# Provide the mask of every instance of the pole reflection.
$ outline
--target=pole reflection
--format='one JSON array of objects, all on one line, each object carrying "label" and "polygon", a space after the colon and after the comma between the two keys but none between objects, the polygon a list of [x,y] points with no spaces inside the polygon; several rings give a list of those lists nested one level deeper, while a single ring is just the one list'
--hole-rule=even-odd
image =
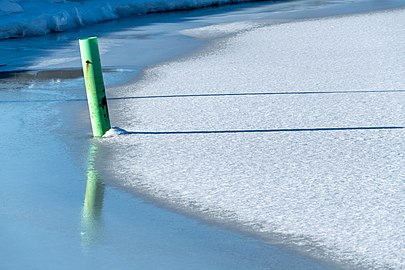
[{"label": "pole reflection", "polygon": [[101,180],[97,171],[95,167],[95,162],[97,158],[98,146],[93,143],[90,146],[89,153],[87,173],[87,178],[86,189],[81,221],[81,243],[83,248],[88,248],[94,244],[100,239],[102,224],[102,219],[101,219],[104,196],[104,191],[105,187]]}]

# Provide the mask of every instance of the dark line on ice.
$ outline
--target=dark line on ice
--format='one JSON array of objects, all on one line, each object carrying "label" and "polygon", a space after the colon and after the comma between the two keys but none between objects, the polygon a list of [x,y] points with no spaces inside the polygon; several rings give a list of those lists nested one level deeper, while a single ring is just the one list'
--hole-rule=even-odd
[{"label": "dark line on ice", "polygon": [[188,94],[166,95],[156,95],[144,96],[122,97],[117,97],[109,98],[109,100],[115,100],[136,99],[151,99],[174,98],[179,98],[202,97],[212,97],[235,96],[253,96],[276,95],[306,95],[329,94],[354,94],[377,93],[401,93],[405,92],[405,90],[363,90],[355,91],[352,90],[348,91],[314,91],[292,92],[263,92],[241,93],[229,93],[195,94]]},{"label": "dark line on ice", "polygon": [[[118,97],[106,98],[110,101],[120,100],[143,99],[156,99],[179,98],[206,97],[215,97],[238,96],[258,96],[281,95],[310,95],[333,94],[355,94],[378,93],[405,93],[405,90],[361,90],[357,91],[351,90],[346,91],[314,91],[292,92],[263,92],[241,93],[232,93],[192,94],[161,95],[140,96],[124,97]],[[6,100],[0,101],[0,103],[41,103],[64,102],[81,102],[88,101],[85,99],[72,99],[60,100],[54,99],[56,100]]]},{"label": "dark line on ice", "polygon": [[378,126],[374,127],[351,127],[313,128],[289,129],[264,129],[242,130],[202,130],[180,131],[128,131],[123,134],[140,135],[170,135],[193,134],[223,134],[246,133],[271,133],[294,132],[310,132],[333,131],[344,131],[367,130],[393,130],[404,129],[405,127],[401,126]]},{"label": "dark line on ice", "polygon": [[63,100],[65,99],[60,99],[48,100],[50,99],[44,100],[46,99],[42,100],[38,99],[40,100],[0,100],[0,104],[3,103],[55,103],[60,102],[58,103],[69,102],[85,102],[88,100],[86,99],[69,99]]}]

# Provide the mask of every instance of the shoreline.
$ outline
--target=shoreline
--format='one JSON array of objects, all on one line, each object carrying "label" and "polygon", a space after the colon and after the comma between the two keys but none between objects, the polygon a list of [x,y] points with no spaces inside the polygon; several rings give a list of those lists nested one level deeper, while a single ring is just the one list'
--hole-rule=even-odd
[{"label": "shoreline", "polygon": [[[304,0],[271,3],[249,2],[240,4],[173,12],[165,12],[118,19],[64,32],[50,34],[43,37],[29,37],[21,39],[0,40],[0,48],[7,54],[10,47],[18,51],[20,55],[9,58],[10,62],[5,58],[0,58],[0,72],[24,72],[24,70],[39,72],[54,69],[81,69],[77,48],[77,40],[83,36],[98,35],[103,44],[102,57],[104,67],[113,69],[117,67],[124,68],[141,69],[184,56],[184,49],[188,53],[198,50],[207,45],[210,40],[194,39],[182,40],[181,44],[169,39],[169,54],[167,58],[160,50],[158,46],[152,45],[158,56],[153,56],[151,61],[140,54],[138,59],[132,56],[126,58],[116,53],[118,47],[134,50],[146,49],[148,56],[151,49],[142,43],[145,38],[155,35],[152,24],[161,25],[166,30],[169,37],[184,38],[185,36],[176,33],[186,29],[208,26],[214,24],[230,24],[242,21],[256,21],[262,24],[270,23],[271,24],[286,23],[303,20],[324,18],[332,16],[341,16],[391,10],[405,7],[405,3],[388,1],[376,6],[372,4],[367,4],[368,0],[353,3],[327,2],[323,3],[319,6]],[[135,40],[141,45],[134,45],[124,39]],[[42,40],[47,40],[48,47],[42,46]],[[179,46],[181,50],[173,51],[171,47]],[[171,23],[174,27],[166,27]],[[142,34],[147,30],[146,37]],[[180,24],[177,30],[175,24]],[[129,26],[130,31],[125,30]],[[193,44],[185,47],[189,43]]]},{"label": "shoreline", "polygon": [[[26,2],[18,3],[5,1],[0,4],[0,17],[2,17],[4,24],[0,33],[0,40],[13,39],[36,36],[43,36],[52,33],[58,33],[77,29],[96,24],[130,17],[183,11],[189,11],[236,5],[255,3],[255,0],[225,0],[213,1],[205,0],[197,2],[184,1],[176,3],[169,2],[153,3],[153,1],[149,2],[134,3],[130,1],[120,1],[100,3],[99,7],[91,7],[91,4],[83,3],[79,4],[60,2],[56,5],[52,6],[39,2]],[[388,2],[376,7],[372,4],[369,8],[364,8],[365,3],[348,3],[355,12],[370,11],[374,9],[379,9],[397,7],[403,5],[397,2]],[[303,1],[297,5],[306,6],[310,8],[319,4]],[[283,5],[285,1],[279,0],[275,0],[274,5]],[[336,4],[342,4],[343,0],[337,0]],[[328,6],[332,2],[327,2],[323,4]],[[39,5],[41,12],[37,11]],[[354,12],[349,10],[343,12]]]}]

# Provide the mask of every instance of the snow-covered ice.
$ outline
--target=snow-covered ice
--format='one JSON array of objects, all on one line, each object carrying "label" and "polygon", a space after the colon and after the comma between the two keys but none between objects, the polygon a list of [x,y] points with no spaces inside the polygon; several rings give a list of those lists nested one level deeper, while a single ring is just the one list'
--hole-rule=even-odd
[{"label": "snow-covered ice", "polygon": [[128,134],[128,132],[123,129],[117,127],[113,127],[107,131],[102,137],[106,138],[113,137],[125,134]]},{"label": "snow-covered ice", "polygon": [[[405,23],[405,9],[370,14],[299,22],[267,26],[246,23],[236,24],[235,35],[221,40],[194,56],[146,70],[141,80],[132,85],[108,90],[110,111],[113,124],[127,130],[126,134],[102,139],[110,146],[109,163],[104,167],[115,176],[117,184],[153,196],[187,211],[239,226],[299,246],[315,255],[367,268],[405,268],[405,161],[404,157],[405,115]],[[186,31],[184,34],[202,38],[219,31],[232,32],[230,25]]]},{"label": "snow-covered ice", "polygon": [[[0,39],[17,38],[29,36],[40,36],[50,33],[59,32],[125,17],[166,11],[194,9],[209,6],[214,6],[233,3],[251,2],[253,0],[178,0],[174,1],[166,0],[0,0]],[[403,0],[385,0],[378,3],[373,0],[330,0],[318,1],[306,0],[286,1],[281,0],[277,1],[269,1],[269,5],[251,10],[253,15],[266,17],[270,12],[272,18],[276,20],[296,19],[301,16],[307,17],[319,16],[319,7],[323,8],[324,15],[352,12],[359,12],[367,10],[399,7],[404,5]],[[235,14],[238,18],[250,16],[243,11]],[[314,13],[297,14],[305,10],[318,10]]]},{"label": "snow-covered ice", "polygon": [[77,0],[73,1],[61,0],[0,0],[0,39],[14,38],[28,36],[44,35],[53,32],[59,32],[83,26],[115,19],[128,16],[156,12],[196,8],[213,5],[243,2],[249,0],[190,0],[172,1],[150,0],[134,1],[136,0],[110,0],[106,1],[94,0]]}]

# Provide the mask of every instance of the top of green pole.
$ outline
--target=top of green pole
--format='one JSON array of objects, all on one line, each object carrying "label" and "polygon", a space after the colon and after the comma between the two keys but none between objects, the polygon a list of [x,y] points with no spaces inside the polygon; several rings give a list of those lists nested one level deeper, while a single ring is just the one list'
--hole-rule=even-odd
[{"label": "top of green pole", "polygon": [[102,76],[101,63],[100,56],[99,52],[98,39],[97,37],[89,37],[87,38],[83,38],[79,39],[79,43],[80,47],[83,71],[85,76]]},{"label": "top of green pole", "polygon": [[80,40],[97,40],[97,36],[92,36],[94,37],[88,37],[78,39]]}]

